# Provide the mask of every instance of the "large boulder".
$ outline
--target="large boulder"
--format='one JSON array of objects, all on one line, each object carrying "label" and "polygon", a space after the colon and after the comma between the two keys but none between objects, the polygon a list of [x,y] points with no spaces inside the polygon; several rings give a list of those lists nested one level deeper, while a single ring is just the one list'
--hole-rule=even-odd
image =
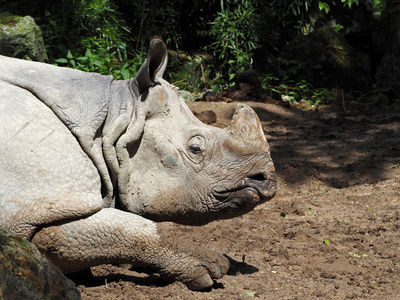
[{"label": "large boulder", "polygon": [[68,279],[51,264],[37,249],[32,243],[17,237],[0,228],[0,299],[28,299],[33,300],[38,299],[81,299],[80,294],[75,285],[72,281]]},{"label": "large boulder", "polygon": [[44,49],[43,39],[40,27],[35,22],[33,18],[29,16],[24,17],[7,14],[0,14],[0,54],[2,55],[29,60],[44,62],[46,61],[46,57]]},{"label": "large boulder", "polygon": [[305,36],[301,36],[290,42],[279,54],[275,63],[271,66],[273,73],[279,76],[298,81],[305,80],[317,87],[326,87],[357,90],[364,89],[369,86],[372,82],[368,63],[364,61],[356,50],[348,44],[345,38],[332,28],[320,28]]}]

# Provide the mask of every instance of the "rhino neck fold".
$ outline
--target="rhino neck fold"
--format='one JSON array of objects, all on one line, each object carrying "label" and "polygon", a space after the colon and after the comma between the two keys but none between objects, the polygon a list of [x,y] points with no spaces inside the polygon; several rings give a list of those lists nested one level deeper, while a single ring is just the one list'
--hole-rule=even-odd
[{"label": "rhino neck fold", "polygon": [[[121,206],[126,206],[129,193],[128,189],[129,175],[132,169],[130,157],[128,150],[131,145],[140,139],[143,132],[145,117],[145,113],[143,104],[138,98],[138,90],[134,79],[122,81],[113,81],[111,88],[111,94],[109,110],[104,126],[102,139],[103,155],[108,167],[111,182],[114,189],[118,186],[118,195]],[[114,198],[116,197],[115,189],[114,191]],[[104,204],[109,206],[109,203]]]}]

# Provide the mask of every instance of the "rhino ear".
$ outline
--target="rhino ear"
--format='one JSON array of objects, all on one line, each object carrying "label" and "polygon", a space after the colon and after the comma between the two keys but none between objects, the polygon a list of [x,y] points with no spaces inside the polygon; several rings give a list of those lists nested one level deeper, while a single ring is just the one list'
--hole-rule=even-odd
[{"label": "rhino ear", "polygon": [[[150,46],[147,58],[136,75],[134,79],[132,84],[136,86],[140,95],[144,93],[150,87],[154,86],[155,79],[156,77],[161,78],[166,68],[167,62],[168,61],[167,54],[167,48],[164,42],[159,38],[153,38],[150,43]],[[136,90],[134,86],[132,90]]]}]

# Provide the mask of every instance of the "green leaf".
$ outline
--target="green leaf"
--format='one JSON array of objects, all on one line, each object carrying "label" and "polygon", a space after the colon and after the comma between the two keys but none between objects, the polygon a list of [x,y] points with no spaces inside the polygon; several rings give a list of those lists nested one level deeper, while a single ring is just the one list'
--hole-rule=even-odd
[{"label": "green leaf", "polygon": [[104,64],[103,63],[101,60],[95,60],[93,63],[93,65],[100,67]]},{"label": "green leaf", "polygon": [[73,59],[73,56],[70,50],[69,51],[68,49],[67,58],[72,59]]},{"label": "green leaf", "polygon": [[130,75],[130,72],[126,69],[121,69],[121,70],[120,72],[124,80],[129,79]]},{"label": "green leaf", "polygon": [[330,8],[329,4],[328,4],[325,2],[319,1],[318,5],[320,10],[322,11],[323,10],[325,11],[325,15],[326,13],[327,15],[330,10]]},{"label": "green leaf", "polygon": [[92,54],[89,48],[88,48],[85,53],[86,58],[87,57],[91,57],[92,55]]},{"label": "green leaf", "polygon": [[325,239],[324,242],[325,244],[329,245],[332,243],[327,239]]},{"label": "green leaf", "polygon": [[348,6],[351,10],[352,5],[355,4],[358,6],[359,4],[359,0],[341,0],[343,4],[344,7]]},{"label": "green leaf", "polygon": [[65,58],[60,58],[53,61],[56,61],[54,62],[61,63],[68,63],[68,60]]}]

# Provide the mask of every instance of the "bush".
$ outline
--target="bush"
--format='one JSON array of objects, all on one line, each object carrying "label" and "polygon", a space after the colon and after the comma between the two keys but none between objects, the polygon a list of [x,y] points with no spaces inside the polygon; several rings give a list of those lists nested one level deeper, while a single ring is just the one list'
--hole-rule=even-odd
[{"label": "bush", "polygon": [[240,1],[228,0],[225,8],[221,0],[221,9],[214,21],[209,24],[211,25],[210,34],[216,39],[211,45],[215,55],[219,59],[221,67],[219,71],[228,74],[228,80],[232,81],[238,73],[244,71],[252,67],[252,60],[253,52],[256,48],[257,36],[257,29],[259,17],[256,13],[256,1],[250,0],[244,0]]}]

